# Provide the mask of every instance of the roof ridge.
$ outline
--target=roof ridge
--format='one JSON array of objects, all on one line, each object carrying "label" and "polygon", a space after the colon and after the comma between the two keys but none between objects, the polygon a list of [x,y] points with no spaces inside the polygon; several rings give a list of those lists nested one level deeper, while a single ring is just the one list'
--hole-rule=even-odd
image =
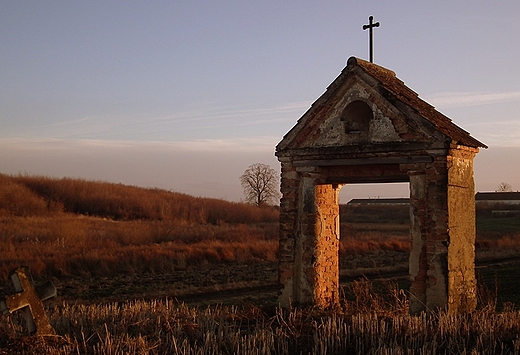
[{"label": "roof ridge", "polygon": [[435,107],[424,100],[401,80],[396,75],[394,71],[388,69],[373,63],[354,57],[350,57],[347,62],[347,68],[357,66],[380,82],[383,87],[394,95],[401,101],[413,109],[420,115],[426,119],[435,126],[442,132],[454,140],[463,145],[468,145],[476,148],[480,147],[484,148],[488,148],[487,146],[473,137],[466,131],[454,123],[451,119],[440,112]]}]

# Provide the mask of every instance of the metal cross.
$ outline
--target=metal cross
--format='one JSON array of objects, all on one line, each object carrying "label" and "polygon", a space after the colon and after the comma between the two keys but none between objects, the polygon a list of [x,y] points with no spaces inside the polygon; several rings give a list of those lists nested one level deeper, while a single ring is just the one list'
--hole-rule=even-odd
[{"label": "metal cross", "polygon": [[373,28],[375,27],[379,27],[380,25],[380,23],[379,22],[373,23],[373,16],[370,16],[369,19],[369,24],[367,25],[363,25],[363,30],[369,29],[369,50],[370,62],[373,63]]}]

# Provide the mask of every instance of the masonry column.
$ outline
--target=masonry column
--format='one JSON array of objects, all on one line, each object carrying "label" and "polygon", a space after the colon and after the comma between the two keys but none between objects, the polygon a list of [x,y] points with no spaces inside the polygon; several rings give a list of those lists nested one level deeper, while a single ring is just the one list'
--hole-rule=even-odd
[{"label": "masonry column", "polygon": [[295,284],[295,243],[297,231],[299,191],[300,191],[300,175],[293,166],[289,158],[279,157],[281,164],[281,190],[282,196],[280,202],[279,236],[278,267],[278,278],[281,289],[278,300],[279,304],[283,307],[288,307],[292,304]]},{"label": "masonry column", "polygon": [[307,173],[303,173],[300,183],[298,206],[297,229],[295,239],[294,283],[293,284],[293,301],[298,305],[313,305],[315,300],[315,295],[316,273],[314,268],[316,244],[317,240],[316,231],[317,208],[316,199],[315,178]]},{"label": "masonry column", "polygon": [[425,311],[435,310],[446,306],[448,297],[448,268],[447,261],[449,240],[448,227],[447,186],[448,177],[447,164],[447,159],[445,155],[434,156],[432,162],[424,164],[409,172],[410,180],[410,194],[412,250],[410,254],[410,274],[412,281],[410,292],[410,313],[415,314]]},{"label": "masonry column", "polygon": [[479,149],[461,146],[452,146],[448,158],[448,209],[449,213],[448,226],[450,237],[450,242],[448,250],[448,308],[451,313],[461,313],[473,311],[477,305],[475,267],[475,245],[476,231],[475,208],[475,195],[473,171],[473,160]]},{"label": "masonry column", "polygon": [[445,155],[434,157],[433,163],[427,164],[425,173],[426,193],[427,204],[426,211],[426,215],[422,217],[426,243],[426,257],[428,264],[426,298],[426,310],[429,311],[446,307],[447,303],[448,292],[447,288],[448,282],[448,269],[447,262],[449,239],[448,227],[447,188],[448,175],[447,166],[447,159]]},{"label": "masonry column", "polygon": [[425,310],[426,300],[426,285],[428,266],[426,255],[426,231],[423,224],[427,212],[426,187],[425,172],[409,172],[410,182],[410,222],[411,220],[410,232],[412,240],[412,249],[410,253],[409,266],[409,272],[412,283],[410,289],[409,308],[410,314],[417,314]]},{"label": "masonry column", "polygon": [[321,308],[330,308],[336,306],[339,301],[339,243],[340,231],[339,208],[339,185],[318,185],[315,187],[316,195],[316,205],[317,209],[316,214],[315,235],[316,241],[315,252],[314,273],[315,282],[314,291],[315,305]]}]

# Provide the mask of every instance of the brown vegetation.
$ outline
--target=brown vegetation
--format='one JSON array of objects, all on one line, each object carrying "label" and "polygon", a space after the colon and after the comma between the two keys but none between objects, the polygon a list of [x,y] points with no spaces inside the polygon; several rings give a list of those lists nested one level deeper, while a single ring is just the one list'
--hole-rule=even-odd
[{"label": "brown vegetation", "polygon": [[[367,252],[376,250],[408,252],[411,248],[411,241],[409,237],[409,228],[410,222],[408,205],[385,206],[356,206],[342,205],[340,211],[342,224],[341,229],[342,249],[346,249],[352,252]],[[477,259],[492,259],[503,258],[520,255],[520,206],[497,203],[477,204],[477,230],[476,243]]]},{"label": "brown vegetation", "polygon": [[[82,180],[0,175],[0,277],[9,288],[10,282],[6,280],[9,271],[23,264],[30,266],[36,278],[71,279],[72,295],[78,295],[82,284],[96,285],[87,292],[99,292],[105,301],[120,298],[117,303],[91,304],[81,302],[83,296],[46,302],[51,322],[61,336],[44,338],[24,337],[23,322],[18,314],[0,318],[0,353],[19,354],[113,354],[132,353],[147,354],[248,353],[296,354],[367,353],[377,354],[440,353],[520,353],[519,314],[506,304],[502,313],[495,313],[496,302],[481,299],[481,308],[475,313],[462,317],[453,317],[442,312],[414,317],[408,316],[406,293],[396,287],[387,287],[381,296],[368,280],[355,281],[346,287],[341,309],[331,313],[295,309],[286,311],[251,306],[231,307],[192,308],[164,297],[144,285],[150,274],[151,284],[169,284],[174,277],[187,286],[184,294],[195,291],[198,287],[206,292],[225,289],[224,282],[262,286],[273,281],[278,243],[278,210],[274,207],[259,207],[214,199],[198,198],[173,192]],[[350,268],[374,267],[386,257],[386,264],[405,263],[410,248],[408,208],[350,210],[341,205],[341,261]],[[495,258],[503,255],[499,250],[518,253],[518,218],[503,218],[481,210],[477,220],[479,253],[492,252]],[[133,297],[114,289],[110,283],[118,278],[125,287],[143,288]],[[266,265],[272,275],[261,281],[254,281],[264,277],[253,264]],[[246,268],[257,274],[247,280],[239,276]],[[164,293],[172,295],[172,288]]]},{"label": "brown vegetation", "polygon": [[361,280],[345,291],[353,294],[353,301],[343,303],[339,309],[326,313],[311,309],[263,310],[253,306],[193,308],[169,299],[150,301],[138,301],[95,305],[62,304],[49,307],[49,319],[60,336],[38,337],[22,337],[24,331],[21,318],[0,319],[0,352],[12,354],[205,354],[451,354],[515,354],[519,352],[520,313],[509,309],[497,314],[490,302],[475,312],[464,316],[449,315],[443,311],[415,316],[408,315],[406,296],[394,286],[388,285],[390,297],[384,298],[375,293],[370,282]]},{"label": "brown vegetation", "polygon": [[[188,195],[156,189],[146,189],[124,185],[64,178],[60,179],[41,177],[0,175],[0,250],[3,256],[0,260],[0,278],[6,279],[9,271],[22,264],[29,265],[35,277],[69,277],[116,276],[122,274],[156,273],[173,272],[194,264],[230,262],[247,263],[275,261],[278,245],[278,211],[276,207],[265,206],[261,208],[246,204],[206,198],[196,198]],[[404,236],[389,237],[383,233],[377,236],[371,231],[358,224],[354,227],[345,225],[341,229],[347,235],[342,239],[341,254],[371,253],[375,250],[407,251],[410,245]]]},{"label": "brown vegetation", "polygon": [[7,186],[0,191],[0,210],[5,214],[19,216],[29,216],[40,215],[45,212],[54,212],[61,211],[76,214],[101,217],[117,220],[162,220],[186,223],[207,223],[211,224],[228,223],[247,223],[270,222],[277,220],[278,212],[273,208],[267,208],[259,209],[254,206],[217,199],[205,198],[197,198],[184,194],[157,189],[147,189],[119,184],[65,178],[57,179],[42,177],[20,176],[13,177],[0,175],[0,186]]},{"label": "brown vegetation", "polygon": [[[147,189],[124,185],[64,178],[60,179],[25,176],[8,176],[0,174],[0,250],[3,256],[0,260],[0,279],[6,279],[10,270],[23,264],[29,265],[36,277],[67,277],[116,276],[122,274],[157,273],[172,272],[194,265],[228,262],[240,263],[275,262],[278,245],[278,211],[276,207],[265,206],[261,208],[252,205],[207,198],[198,198],[183,194],[156,189]],[[340,255],[344,261],[351,255],[363,255],[377,253],[407,253],[411,248],[409,234],[409,214],[407,205],[384,208],[375,206],[353,207],[341,205],[341,234]],[[518,253],[520,242],[517,237],[518,218],[509,218],[497,223],[491,214],[491,207],[478,209],[478,226],[477,251],[488,258],[498,257],[498,253]],[[504,233],[507,226],[511,228]]]},{"label": "brown vegetation", "polygon": [[168,272],[194,264],[207,263],[272,261],[276,259],[278,210],[274,207],[259,207],[215,199],[191,197],[187,195],[154,189],[145,189],[123,185],[68,179],[56,179],[22,176],[12,177],[0,175],[0,250],[2,254],[0,261],[0,277],[6,278],[10,270],[22,264],[28,264],[36,277],[93,276],[109,276],[123,273]]}]

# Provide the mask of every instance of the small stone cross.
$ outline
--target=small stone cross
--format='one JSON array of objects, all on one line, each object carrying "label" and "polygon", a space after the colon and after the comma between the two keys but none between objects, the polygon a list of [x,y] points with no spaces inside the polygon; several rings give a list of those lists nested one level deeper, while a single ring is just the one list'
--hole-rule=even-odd
[{"label": "small stone cross", "polygon": [[373,16],[370,16],[369,19],[369,24],[367,25],[363,25],[363,30],[369,29],[369,50],[370,62],[373,63],[373,28],[375,27],[379,27],[380,25],[380,23],[379,22],[373,23]]},{"label": "small stone cross", "polygon": [[23,266],[11,272],[10,276],[15,288],[16,294],[7,296],[2,300],[0,300],[0,310],[5,315],[10,314],[20,309],[24,312],[27,327],[30,334],[45,335],[55,335],[56,333],[49,321],[44,309],[42,301],[55,297],[57,293],[54,284],[48,281],[41,285],[35,286],[29,267]]}]

